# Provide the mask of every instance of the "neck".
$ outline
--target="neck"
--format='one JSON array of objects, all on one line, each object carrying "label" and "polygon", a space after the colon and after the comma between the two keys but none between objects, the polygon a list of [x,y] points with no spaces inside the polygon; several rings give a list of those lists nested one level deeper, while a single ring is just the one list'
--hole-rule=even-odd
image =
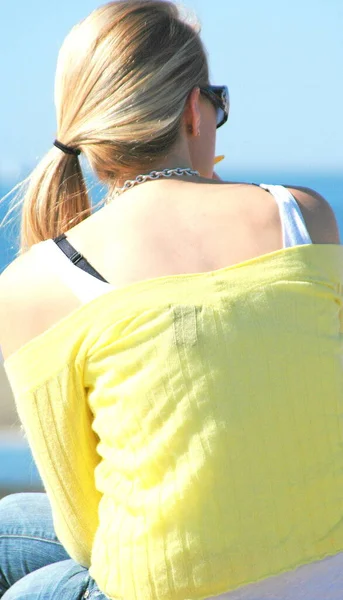
[{"label": "neck", "polygon": [[187,145],[186,146],[182,139],[169,153],[160,159],[150,164],[148,168],[139,169],[126,174],[119,178],[116,182],[116,187],[121,189],[127,180],[134,180],[139,175],[145,175],[153,171],[162,171],[166,169],[185,168],[193,169]]}]

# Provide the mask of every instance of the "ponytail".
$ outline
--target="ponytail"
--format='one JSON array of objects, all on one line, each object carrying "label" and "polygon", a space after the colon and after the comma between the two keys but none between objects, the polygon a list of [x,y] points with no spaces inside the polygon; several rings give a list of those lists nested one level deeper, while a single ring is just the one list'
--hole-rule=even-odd
[{"label": "ponytail", "polygon": [[52,148],[30,175],[28,185],[22,205],[22,213],[20,243],[21,251],[25,251],[37,242],[56,237],[89,216],[91,210],[91,206],[79,159],[75,154],[67,154],[56,148]]}]

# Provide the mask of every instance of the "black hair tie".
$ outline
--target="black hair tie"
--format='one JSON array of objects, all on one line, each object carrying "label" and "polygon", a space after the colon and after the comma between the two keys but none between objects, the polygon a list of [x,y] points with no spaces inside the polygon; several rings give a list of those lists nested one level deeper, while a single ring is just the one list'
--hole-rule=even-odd
[{"label": "black hair tie", "polygon": [[67,154],[69,154],[77,156],[81,154],[81,150],[77,148],[75,148],[65,145],[57,140],[54,141],[54,146],[55,146],[63,152]]}]

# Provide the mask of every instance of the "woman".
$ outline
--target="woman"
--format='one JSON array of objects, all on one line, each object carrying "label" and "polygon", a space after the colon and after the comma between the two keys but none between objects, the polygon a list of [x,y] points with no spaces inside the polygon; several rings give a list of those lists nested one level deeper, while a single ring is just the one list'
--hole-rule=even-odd
[{"label": "woman", "polygon": [[[328,203],[313,191],[277,186],[224,183],[213,174],[216,129],[228,119],[227,88],[210,86],[206,56],[197,31],[181,19],[173,3],[156,0],[128,0],[103,5],[70,32],[61,49],[56,74],[57,141],[32,175],[22,209],[22,253],[1,277],[1,345],[19,413],[48,495],[13,495],[1,501],[0,585],[4,599],[107,598],[131,600],[178,600],[217,597],[225,598],[274,597],[276,585],[293,598],[300,567],[329,555],[337,558],[343,547],[342,519],[343,463],[340,422],[343,376],[341,360],[342,267],[343,259],[335,217]],[[99,179],[108,186],[107,204],[95,213],[91,212],[78,154],[83,153]]]}]

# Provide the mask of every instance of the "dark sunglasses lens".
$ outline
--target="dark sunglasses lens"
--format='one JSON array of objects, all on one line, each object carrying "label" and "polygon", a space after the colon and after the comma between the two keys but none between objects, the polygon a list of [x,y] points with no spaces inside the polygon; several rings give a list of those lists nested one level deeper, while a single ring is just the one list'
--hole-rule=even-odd
[{"label": "dark sunglasses lens", "polygon": [[226,114],[226,108],[228,105],[228,92],[227,88],[223,87],[224,88],[218,89],[215,92],[216,97],[218,101],[217,108],[217,127],[219,127],[225,123],[227,115]]},{"label": "dark sunglasses lens", "polygon": [[224,119],[224,110],[222,108],[218,107],[217,107],[217,127],[219,127],[222,123]]}]

